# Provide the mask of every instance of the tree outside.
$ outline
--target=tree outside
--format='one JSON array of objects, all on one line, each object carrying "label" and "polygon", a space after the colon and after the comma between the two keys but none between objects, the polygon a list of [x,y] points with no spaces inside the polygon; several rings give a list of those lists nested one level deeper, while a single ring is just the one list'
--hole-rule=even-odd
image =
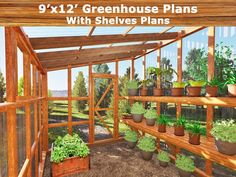
[{"label": "tree outside", "polygon": [[5,97],[4,99],[6,90],[5,80],[1,71],[0,72],[0,103],[5,101]]},{"label": "tree outside", "polygon": [[18,79],[18,96],[24,96],[24,81],[23,77],[20,77],[19,81]]}]

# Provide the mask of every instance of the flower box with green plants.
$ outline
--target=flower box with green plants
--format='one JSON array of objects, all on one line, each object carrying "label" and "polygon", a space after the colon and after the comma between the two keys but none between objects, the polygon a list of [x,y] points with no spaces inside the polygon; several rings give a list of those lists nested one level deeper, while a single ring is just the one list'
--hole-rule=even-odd
[{"label": "flower box with green plants", "polygon": [[136,96],[138,92],[138,81],[136,80],[130,80],[127,84],[128,91],[128,95],[131,96]]},{"label": "flower box with green plants", "polygon": [[131,110],[132,117],[134,122],[138,123],[142,122],[143,115],[146,111],[143,107],[142,103],[136,102],[132,105]]},{"label": "flower box with green plants", "polygon": [[151,108],[152,109],[147,110],[145,114],[144,115],[145,119],[146,117],[146,125],[149,126],[154,126],[157,118],[158,117],[157,114],[156,110]]},{"label": "flower box with green plants", "polygon": [[138,136],[137,132],[131,130],[127,130],[125,133],[124,139],[126,140],[129,147],[130,148],[132,149],[133,148],[136,146],[138,140]]},{"label": "flower box with green plants", "polygon": [[200,122],[198,121],[194,121],[196,122],[191,123],[189,127],[188,126],[189,136],[189,143],[195,145],[200,145],[200,142],[201,134],[203,134],[203,127],[202,129]]},{"label": "flower box with green plants", "polygon": [[218,150],[220,152],[227,155],[236,155],[236,124],[235,120],[231,120],[226,120],[216,121],[213,125],[213,127],[211,131],[212,136],[215,138],[215,143]]},{"label": "flower box with green plants", "polygon": [[187,86],[187,90],[188,96],[197,97],[201,96],[201,92],[202,88],[206,83],[205,81],[197,81],[189,80],[189,86]]},{"label": "flower box with green plants", "polygon": [[152,159],[153,154],[156,149],[156,144],[155,139],[149,136],[145,136],[141,138],[140,138],[137,145],[140,150],[141,150],[141,155],[144,160],[148,160],[147,161]]},{"label": "flower box with green plants", "polygon": [[165,167],[167,167],[169,162],[170,162],[170,158],[168,153],[164,151],[160,151],[159,153],[158,151],[157,158],[159,161],[160,166]]},{"label": "flower box with green plants", "polygon": [[184,92],[184,87],[185,89],[186,83],[184,82],[179,82],[175,81],[174,83],[173,81],[173,86],[171,90],[171,95],[174,96],[183,96]]},{"label": "flower box with green plants", "polygon": [[89,154],[90,152],[88,147],[79,136],[79,135],[75,134],[72,136],[68,134],[63,137],[58,137],[53,144],[50,161],[52,162],[52,176],[54,177],[61,176],[65,176],[73,174],[80,172],[87,171],[89,168]]},{"label": "flower box with green plants", "polygon": [[206,89],[206,96],[209,97],[216,97],[218,94],[218,88],[220,84],[221,84],[219,79],[217,77],[213,77],[210,81],[207,82]]},{"label": "flower box with green plants", "polygon": [[195,169],[194,161],[191,158],[184,155],[182,155],[178,154],[176,159],[175,164],[178,169],[178,170],[180,177],[191,177],[191,176]]},{"label": "flower box with green plants", "polygon": [[148,94],[148,86],[151,81],[149,79],[145,79],[141,81],[140,84],[140,96],[147,96]]},{"label": "flower box with green plants", "polygon": [[227,86],[228,90],[228,95],[234,97],[236,97],[236,68],[230,68],[227,72],[226,76],[223,77],[226,77],[226,80],[224,85]]},{"label": "flower box with green plants", "polygon": [[167,116],[163,114],[159,116],[157,120],[158,126],[158,132],[165,133],[166,131],[166,127],[169,123],[170,121],[168,117],[169,116]]},{"label": "flower box with green plants", "polygon": [[177,136],[184,136],[185,134],[184,133],[185,125],[187,122],[184,116],[180,116],[176,121],[174,124],[174,134]]}]

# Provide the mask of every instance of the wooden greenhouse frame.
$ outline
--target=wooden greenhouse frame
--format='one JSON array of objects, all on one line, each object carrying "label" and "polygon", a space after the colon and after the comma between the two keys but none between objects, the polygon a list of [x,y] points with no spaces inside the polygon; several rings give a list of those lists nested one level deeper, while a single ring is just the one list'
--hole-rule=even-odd
[{"label": "wooden greenhouse frame", "polygon": [[[126,32],[122,35],[92,36],[95,26],[89,30],[88,36],[55,37],[29,38],[20,27],[5,27],[6,59],[6,83],[7,99],[5,103],[0,104],[0,112],[7,114],[8,149],[8,175],[12,177],[18,177],[31,176],[31,166],[35,163],[35,177],[42,176],[45,158],[48,151],[48,129],[56,127],[67,127],[69,133],[72,133],[72,127],[76,125],[87,124],[89,127],[89,145],[118,141],[122,139],[119,135],[119,127],[118,106],[119,100],[123,99],[156,102],[158,115],[160,111],[161,103],[174,103],[177,105],[176,110],[177,119],[181,114],[181,104],[207,105],[207,114],[206,118],[207,126],[207,138],[201,146],[195,147],[186,143],[185,139],[175,139],[169,134],[161,135],[153,129],[148,129],[145,125],[137,126],[137,124],[127,121],[123,122],[138,130],[156,136],[159,143],[161,139],[166,141],[172,148],[172,159],[181,148],[186,149],[206,159],[205,171],[196,168],[195,172],[202,176],[212,176],[212,163],[215,162],[230,168],[236,171],[236,156],[228,156],[218,153],[214,147],[208,148],[214,144],[210,133],[214,114],[214,106],[236,107],[236,97],[212,97],[214,98],[200,97],[193,98],[187,97],[148,97],[144,96],[124,97],[119,96],[118,89],[118,75],[119,61],[127,60],[131,61],[131,77],[133,80],[135,71],[134,65],[134,61],[139,58],[143,57],[143,69],[146,70],[146,60],[145,56],[149,53],[154,52],[158,52],[157,62],[160,67],[161,59],[161,48],[175,42],[178,44],[178,54],[177,63],[178,81],[182,81],[182,52],[183,38],[199,31],[203,29],[208,28],[208,80],[214,77],[215,27],[194,27],[189,27],[179,32],[168,32],[172,27],[167,27],[161,33],[139,34],[128,34],[134,27],[128,28]],[[94,78],[111,78],[113,82],[109,87],[114,87],[114,130],[111,139],[95,141],[94,136],[94,116],[95,112],[99,116],[99,103],[95,106],[94,97]],[[48,72],[62,69],[67,69],[68,79],[68,97],[48,97]],[[71,92],[72,84],[72,68],[80,67],[82,66],[88,66],[89,70],[89,94],[85,97],[73,97]],[[18,170],[18,162],[17,145],[20,140],[17,137],[17,124],[16,109],[25,107],[26,137],[26,159],[22,168]],[[48,101],[54,101],[57,100],[68,100],[68,122],[48,124]],[[73,122],[72,117],[72,100],[86,100],[90,103],[89,112],[89,119],[84,121],[77,122]],[[24,64],[24,96],[17,96],[17,47],[22,51]],[[115,74],[97,74],[92,72],[92,65],[97,64],[115,62]],[[70,47],[80,46],[80,50],[67,51],[36,53],[35,50],[40,49],[44,49]],[[98,44],[110,44],[110,48],[103,48],[83,49],[82,46],[87,45],[96,45]],[[125,46],[113,46],[112,43],[131,42],[136,42],[138,41],[144,41],[142,44]],[[32,130],[32,126],[31,107],[34,107],[33,143],[31,138]],[[160,41],[160,43],[147,43],[147,41]],[[105,111],[110,108],[104,108]],[[31,66],[33,71],[31,74]],[[108,92],[109,88],[105,91]]]}]

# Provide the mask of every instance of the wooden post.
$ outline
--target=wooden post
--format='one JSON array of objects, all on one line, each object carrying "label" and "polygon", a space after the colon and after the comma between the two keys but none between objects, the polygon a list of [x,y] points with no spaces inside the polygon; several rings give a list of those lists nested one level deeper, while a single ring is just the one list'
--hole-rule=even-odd
[{"label": "wooden post", "polygon": [[47,71],[46,73],[42,75],[42,93],[43,97],[46,97],[42,100],[43,120],[43,127],[44,125],[43,134],[43,150],[47,152],[48,150],[48,101],[47,103],[48,99],[48,95],[47,80]]},{"label": "wooden post", "polygon": [[134,58],[132,58],[131,61],[131,73],[130,71],[131,76],[131,80],[133,80],[135,75],[134,61]]},{"label": "wooden post", "polygon": [[72,81],[71,70],[71,66],[69,66],[68,69],[68,130],[69,134],[72,134],[72,88],[71,90],[72,86],[71,81]]},{"label": "wooden post", "polygon": [[[160,68],[161,66],[161,48],[159,48],[158,47],[157,54],[157,67]],[[157,114],[160,115],[161,113],[161,103],[160,102],[156,102],[156,106]],[[158,76],[157,79],[157,88],[161,88],[161,76]],[[161,42],[159,45],[159,47],[161,46]]]},{"label": "wooden post", "polygon": [[89,109],[89,143],[92,144],[94,143],[94,81],[92,75],[92,66],[90,63],[89,68],[89,101],[90,99],[89,104],[90,104]]},{"label": "wooden post", "polygon": [[143,59],[143,63],[142,61],[143,67],[143,77],[145,81],[146,77],[146,54],[145,56],[146,51],[144,49],[143,54],[144,54]]},{"label": "wooden post", "polygon": [[[5,27],[5,35],[6,57],[6,85],[7,101],[10,102],[14,102],[16,101],[16,97],[17,91],[16,93],[17,77],[17,48],[16,37],[14,31],[11,27]],[[8,108],[7,115],[7,127],[8,137],[7,135],[8,141],[7,140],[8,146],[8,176],[15,177],[19,176],[18,175],[18,163],[17,142],[17,131],[16,126],[17,128],[16,113],[16,108]]]},{"label": "wooden post", "polygon": [[115,68],[116,73],[116,77],[114,79],[114,138],[117,139],[119,138],[119,121],[118,108],[119,110],[118,106],[119,96],[118,84],[119,72],[118,74],[119,70],[119,64],[117,60],[116,62],[116,70]]}]

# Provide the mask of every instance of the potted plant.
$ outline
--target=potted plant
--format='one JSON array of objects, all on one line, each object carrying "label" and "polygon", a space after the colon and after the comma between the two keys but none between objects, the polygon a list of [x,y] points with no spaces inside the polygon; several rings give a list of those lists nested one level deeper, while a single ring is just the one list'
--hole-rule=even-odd
[{"label": "potted plant", "polygon": [[133,104],[131,108],[131,112],[132,116],[134,122],[138,123],[142,122],[143,114],[145,113],[145,109],[143,107],[142,103],[137,102]]},{"label": "potted plant", "polygon": [[124,112],[122,114],[122,118],[125,119],[132,119],[131,108],[129,102],[126,100],[122,100],[125,101],[125,104],[123,108],[124,108]]},{"label": "potted plant", "polygon": [[158,126],[158,132],[165,133],[166,131],[166,125],[168,125],[169,121],[169,119],[166,115],[162,114],[164,115],[160,115],[157,120]]},{"label": "potted plant", "polygon": [[218,89],[219,83],[220,83],[218,78],[217,77],[213,77],[208,83],[207,81],[206,90],[206,96],[209,97],[216,97],[218,94]]},{"label": "potted plant", "polygon": [[226,87],[227,85],[228,91],[229,96],[231,96],[235,97],[236,95],[236,69],[230,69],[227,73],[227,78],[226,80],[225,85]]},{"label": "potted plant", "polygon": [[131,96],[136,96],[138,92],[138,81],[136,80],[130,80],[127,84],[128,91],[128,95]]},{"label": "potted plant", "polygon": [[147,96],[148,94],[148,90],[147,85],[149,84],[150,80],[148,79],[143,80],[141,81],[140,90],[140,96]]},{"label": "potted plant", "polygon": [[213,124],[213,127],[211,131],[212,136],[215,138],[215,143],[218,150],[220,152],[224,154],[231,155],[236,155],[236,122],[233,120],[220,120],[222,121],[218,121]]},{"label": "potted plant", "polygon": [[129,147],[130,148],[132,149],[133,148],[136,146],[138,140],[138,136],[136,132],[131,130],[127,130],[125,133],[124,139],[126,140]]},{"label": "potted plant", "polygon": [[191,125],[189,127],[189,143],[195,145],[200,145],[200,139],[202,131],[201,125],[198,121],[196,122],[195,122]]},{"label": "potted plant", "polygon": [[197,97],[201,95],[201,91],[202,87],[206,84],[205,83],[204,81],[197,81],[189,80],[189,85],[191,85],[187,87],[188,96]]},{"label": "potted plant", "polygon": [[155,109],[151,109],[147,110],[145,114],[144,115],[145,119],[146,117],[146,125],[149,126],[154,126],[157,118],[157,116],[158,118],[157,113]]},{"label": "potted plant", "polygon": [[176,121],[174,125],[174,134],[177,136],[184,136],[184,130],[186,122],[187,122],[184,116],[180,116]]},{"label": "potted plant", "polygon": [[191,176],[195,169],[194,161],[191,158],[184,155],[182,155],[178,154],[176,159],[175,164],[178,169],[178,170],[180,177],[191,177]]},{"label": "potted plant", "polygon": [[168,153],[164,151],[160,151],[157,155],[157,158],[159,161],[160,166],[165,167],[167,167],[169,162],[170,162],[170,158]]},{"label": "potted plant", "polygon": [[52,176],[62,176],[74,174],[76,173],[85,171],[89,169],[89,149],[88,147],[79,136],[79,135],[75,134],[72,136],[68,134],[63,137],[58,137],[54,143],[53,144],[50,161],[52,162]]},{"label": "potted plant", "polygon": [[159,80],[158,79],[159,75],[160,77],[162,72],[161,68],[149,67],[147,70],[147,72],[148,76],[152,78],[153,80],[157,80],[155,82],[156,87],[153,89],[153,95],[156,96],[162,96],[163,94],[163,89],[161,88],[161,84]]},{"label": "potted plant", "polygon": [[146,136],[145,136],[141,138],[140,138],[137,145],[138,147],[141,151],[141,155],[143,159],[148,161],[152,159],[153,153],[156,149],[156,143],[154,138]]},{"label": "potted plant", "polygon": [[183,96],[183,94],[186,83],[182,82],[179,82],[175,81],[174,83],[173,81],[173,86],[171,90],[171,95],[174,96]]}]

